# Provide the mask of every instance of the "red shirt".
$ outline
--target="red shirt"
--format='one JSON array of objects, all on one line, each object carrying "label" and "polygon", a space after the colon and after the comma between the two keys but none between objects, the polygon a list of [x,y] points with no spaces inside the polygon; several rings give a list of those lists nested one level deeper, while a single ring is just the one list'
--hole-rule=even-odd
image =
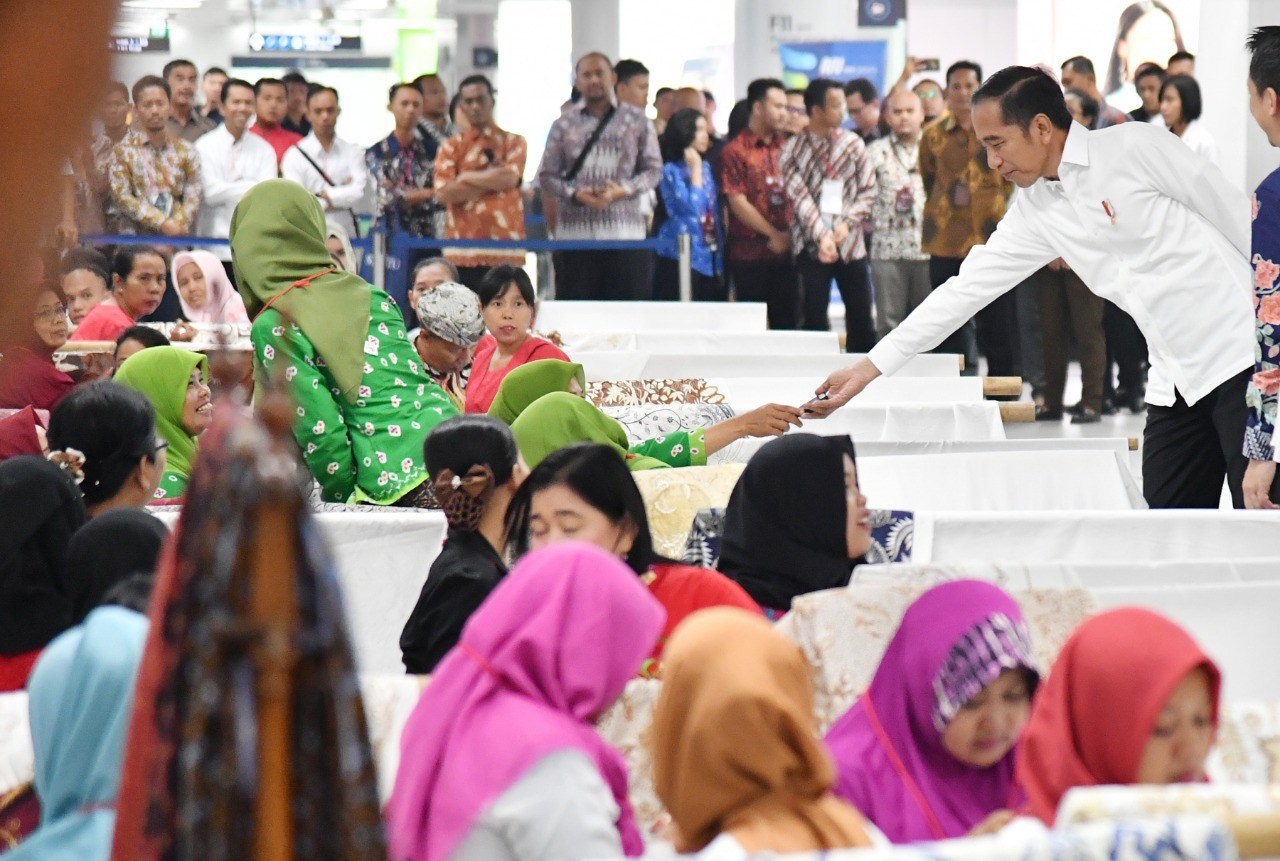
[{"label": "red shirt", "polygon": [[[778,161],[785,140],[779,134],[767,140],[747,129],[727,144],[721,153],[722,173],[722,192],[727,197],[741,193],[777,230],[789,231],[793,216],[793,210],[785,188]],[[775,255],[767,249],[768,239],[730,214],[729,223],[729,255],[731,260],[786,260],[790,255],[790,249]]]},{"label": "red shirt", "polygon": [[741,586],[719,572],[677,563],[654,565],[651,571],[652,577],[648,584],[652,593],[666,609],[667,617],[661,636],[641,674],[648,677],[660,676],[659,666],[666,641],[678,624],[694,612],[711,607],[724,606],[736,607],[763,616],[762,610]]},{"label": "red shirt", "polygon": [[275,150],[278,167],[286,151],[292,146],[302,141],[303,137],[278,125],[270,129],[265,129],[256,122],[249,130],[266,140]]},{"label": "red shirt", "polygon": [[498,344],[491,334],[486,334],[477,345],[466,390],[465,413],[487,413],[505,376],[514,369],[529,362],[545,359],[557,359],[566,362],[570,361],[569,357],[551,342],[536,336],[529,336],[517,350],[510,362],[500,369],[491,370],[490,366]]},{"label": "red shirt", "polygon": [[127,329],[134,325],[135,321],[118,306],[113,304],[101,303],[90,310],[73,333],[72,341],[114,341]]},{"label": "red shirt", "polygon": [[20,410],[28,406],[41,410],[52,411],[65,395],[75,387],[75,381],[68,375],[57,369],[48,353],[41,354],[23,347],[5,348],[3,357],[0,361],[0,408]]}]

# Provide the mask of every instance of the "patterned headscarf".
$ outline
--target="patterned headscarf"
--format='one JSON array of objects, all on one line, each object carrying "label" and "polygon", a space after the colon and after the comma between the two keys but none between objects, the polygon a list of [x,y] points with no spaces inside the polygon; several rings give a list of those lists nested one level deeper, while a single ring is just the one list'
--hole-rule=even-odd
[{"label": "patterned headscarf", "polygon": [[485,331],[479,298],[471,289],[454,282],[445,282],[430,290],[424,291],[417,300],[415,310],[425,330],[457,346],[474,347],[481,339]]}]

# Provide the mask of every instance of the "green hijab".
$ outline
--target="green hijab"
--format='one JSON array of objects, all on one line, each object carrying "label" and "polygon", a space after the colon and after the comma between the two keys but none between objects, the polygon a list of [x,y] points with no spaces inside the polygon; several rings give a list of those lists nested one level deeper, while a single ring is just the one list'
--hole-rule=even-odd
[{"label": "green hijab", "polygon": [[623,427],[585,399],[565,391],[548,393],[526,408],[511,425],[511,431],[528,466],[533,469],[548,456],[558,450],[577,443],[592,442],[606,445],[617,451],[631,471],[665,468],[669,465],[653,458],[633,454],[628,451],[629,440]]},{"label": "green hijab", "polygon": [[156,433],[168,443],[166,471],[185,476],[189,475],[198,450],[198,439],[187,431],[182,422],[183,410],[190,375],[198,366],[203,380],[207,381],[207,359],[203,354],[173,346],[162,346],[145,349],[129,357],[115,372],[114,381],[143,394],[153,405],[156,415]]},{"label": "green hijab", "polygon": [[[325,244],[327,231],[324,215],[318,200],[300,185],[288,180],[268,180],[255,185],[241,200],[231,217],[230,236],[236,280],[250,318],[255,320],[273,298],[273,307],[298,326],[324,360],[347,401],[354,404],[363,375],[363,348],[370,329],[371,286],[357,275],[336,271]],[[318,275],[308,286],[290,289],[299,280]]]},{"label": "green hijab", "polygon": [[556,359],[546,359],[530,362],[512,370],[503,380],[488,412],[490,416],[510,425],[532,404],[545,395],[556,392],[567,392],[570,381],[576,379],[584,393],[587,389],[583,365]]}]

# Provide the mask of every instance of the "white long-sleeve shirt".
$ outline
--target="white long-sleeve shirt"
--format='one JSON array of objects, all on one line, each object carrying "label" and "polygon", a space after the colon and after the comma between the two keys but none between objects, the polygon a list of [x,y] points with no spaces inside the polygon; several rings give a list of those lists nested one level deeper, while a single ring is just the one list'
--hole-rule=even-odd
[{"label": "white long-sleeve shirt", "polygon": [[1220,160],[1219,151],[1212,135],[1200,120],[1195,120],[1190,122],[1181,137],[1182,142],[1194,152],[1211,162],[1216,166],[1220,166]]},{"label": "white long-sleeve shirt", "polygon": [[1158,406],[1173,406],[1176,392],[1192,405],[1219,385],[1254,364],[1254,332],[1250,256],[1250,201],[1213,164],[1198,156],[1168,130],[1143,123],[1125,123],[1095,132],[1073,123],[1067,137],[1057,181],[1041,179],[1019,193],[987,244],[974,247],[957,275],[933,292],[905,321],[870,352],[868,358],[883,373],[892,374],[918,353],[936,346],[974,313],[1052,260],[1061,256],[1091,289],[1131,315],[1148,341],[1151,365],[1146,400]]},{"label": "white long-sleeve shirt", "polygon": [[[322,191],[326,192],[331,205],[325,205],[326,212],[356,209],[364,199],[368,188],[369,177],[365,159],[365,149],[335,137],[329,150],[325,150],[312,132],[285,153],[281,165],[281,175],[300,184],[316,196]],[[330,186],[302,154],[294,150],[302,150],[319,166],[334,184]]]},{"label": "white long-sleeve shirt", "polygon": [[[195,145],[201,160],[201,176],[205,191],[198,221],[198,236],[228,238],[232,213],[243,196],[259,182],[278,177],[275,153],[270,144],[257,135],[246,130],[237,142],[223,124],[199,138]],[[224,260],[231,260],[229,248],[214,248],[214,253]]]}]

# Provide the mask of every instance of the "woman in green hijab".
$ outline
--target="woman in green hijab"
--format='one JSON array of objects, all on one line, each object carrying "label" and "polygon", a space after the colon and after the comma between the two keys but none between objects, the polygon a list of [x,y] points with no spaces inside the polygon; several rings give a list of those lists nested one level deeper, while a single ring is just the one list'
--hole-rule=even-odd
[{"label": "woman in green hijab", "polygon": [[526,408],[512,424],[511,429],[521,453],[530,469],[534,468],[552,453],[575,443],[590,442],[604,444],[615,450],[625,461],[630,470],[635,471],[670,467],[666,462],[629,452],[627,435],[621,425],[581,397],[565,391],[545,395]]},{"label": "woman in green hijab", "polygon": [[150,401],[155,411],[156,433],[167,445],[165,467],[155,494],[157,500],[173,501],[184,495],[189,475],[198,451],[198,438],[212,423],[212,403],[207,382],[207,359],[203,354],[177,347],[163,346],[141,350],[129,357],[117,370],[113,379],[118,383],[141,393]]},{"label": "woman in green hijab", "polygon": [[285,179],[260,182],[243,197],[232,217],[230,236],[237,284],[253,323],[254,372],[259,391],[268,379],[284,380],[297,404],[294,432],[308,467],[321,486],[323,501],[401,505],[416,498],[427,477],[423,459],[423,443],[431,428],[458,413],[449,397],[429,378],[406,334],[402,315],[392,299],[357,276],[335,268],[325,244],[325,220],[318,201],[301,186]]},{"label": "woman in green hijab", "polygon": [[[732,443],[749,436],[779,436],[791,426],[800,427],[799,411],[794,408],[771,404],[702,429],[676,431],[630,445],[629,452],[642,457],[656,459],[671,467],[707,465],[708,457]],[[529,362],[510,372],[503,380],[488,414],[510,425],[531,405],[546,395],[555,392],[566,392],[585,399],[587,385],[583,365],[552,359]]]}]

